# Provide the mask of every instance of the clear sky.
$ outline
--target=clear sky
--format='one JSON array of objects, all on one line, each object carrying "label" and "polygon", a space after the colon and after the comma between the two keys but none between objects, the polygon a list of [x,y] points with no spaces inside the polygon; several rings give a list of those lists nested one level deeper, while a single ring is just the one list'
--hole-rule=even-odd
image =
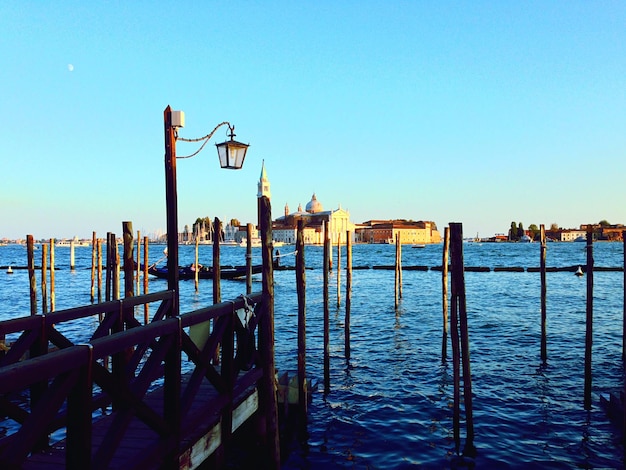
[{"label": "clear sky", "polygon": [[[88,237],[122,232],[122,221],[128,220],[145,235],[166,231],[165,210],[163,111],[168,104],[187,115],[181,137],[200,138],[225,119],[236,126],[237,140],[251,144],[243,171],[220,170],[214,144],[227,139],[223,127],[197,157],[178,161],[179,229],[201,217],[255,222],[257,184],[264,159],[271,185],[273,216],[282,216],[286,203],[292,212],[316,195],[326,210],[340,207],[350,211],[352,222],[392,218],[435,221],[441,230],[450,222],[462,222],[465,236],[488,236],[508,230],[511,221],[567,227],[603,220],[626,224],[626,1],[314,1],[154,2],[150,1],[5,1],[0,4],[0,74],[2,113],[1,143],[0,238]],[[192,154],[199,145],[178,142],[178,155]]]}]

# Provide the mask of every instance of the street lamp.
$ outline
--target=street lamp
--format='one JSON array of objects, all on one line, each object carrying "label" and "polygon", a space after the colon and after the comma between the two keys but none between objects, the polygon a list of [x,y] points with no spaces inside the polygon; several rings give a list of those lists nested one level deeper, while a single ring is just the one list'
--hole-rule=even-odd
[{"label": "street lamp", "polygon": [[[187,139],[178,136],[178,129],[184,127],[184,113],[180,111],[173,111],[169,105],[164,111],[165,155],[165,165],[167,225],[168,275],[168,290],[174,291],[173,317],[179,314],[179,296],[178,285],[179,281],[178,252],[178,227],[177,204],[176,165],[176,158],[189,158],[197,155],[211,138],[218,128],[224,125],[228,125],[230,140],[216,145],[221,168],[230,169],[241,169],[244,161],[248,145],[235,141],[234,126],[227,122],[221,122],[206,136],[196,139]],[[176,157],[176,140],[191,142],[204,142],[194,154],[182,157]]]}]

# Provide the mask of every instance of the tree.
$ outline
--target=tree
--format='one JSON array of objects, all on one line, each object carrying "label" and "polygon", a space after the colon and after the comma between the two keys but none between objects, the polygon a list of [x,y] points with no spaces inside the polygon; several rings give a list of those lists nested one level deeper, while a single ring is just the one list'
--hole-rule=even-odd
[{"label": "tree", "polygon": [[554,231],[555,232],[559,230],[559,225],[556,223],[552,223],[550,226],[550,231]]},{"label": "tree", "polygon": [[611,225],[606,219],[604,219],[599,222],[599,225],[603,227],[607,227]]},{"label": "tree", "polygon": [[520,222],[518,226],[517,233],[517,238],[518,240],[522,238],[523,237],[525,233],[523,228],[523,224]]},{"label": "tree", "polygon": [[532,239],[535,240],[538,238],[538,235],[540,231],[536,224],[530,224],[528,228],[529,232],[533,233],[532,234]]},{"label": "tree", "polygon": [[234,218],[230,220],[230,225],[234,227],[240,227],[240,225],[241,225],[239,220],[235,218]]},{"label": "tree", "polygon": [[512,221],[510,226],[509,233],[509,240],[513,241],[518,240],[517,233],[517,225],[515,221]]}]

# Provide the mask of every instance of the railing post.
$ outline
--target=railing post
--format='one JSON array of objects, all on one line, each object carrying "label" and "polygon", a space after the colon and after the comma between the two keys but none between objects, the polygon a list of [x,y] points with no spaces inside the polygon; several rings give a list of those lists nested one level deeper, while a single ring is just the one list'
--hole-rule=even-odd
[{"label": "railing post", "polygon": [[175,470],[179,469],[179,453],[181,430],[181,359],[182,337],[182,320],[180,316],[177,316],[178,322],[178,328],[172,339],[165,358],[164,395],[164,416],[169,428],[171,432],[170,446],[166,455],[163,467],[168,469]]},{"label": "railing post", "polygon": [[77,468],[88,470],[92,467],[91,457],[92,437],[92,421],[91,410],[93,371],[93,345],[80,345],[85,349],[87,357],[85,364],[80,366],[76,383],[68,395],[67,408],[68,416],[67,427],[66,468],[70,469]]}]

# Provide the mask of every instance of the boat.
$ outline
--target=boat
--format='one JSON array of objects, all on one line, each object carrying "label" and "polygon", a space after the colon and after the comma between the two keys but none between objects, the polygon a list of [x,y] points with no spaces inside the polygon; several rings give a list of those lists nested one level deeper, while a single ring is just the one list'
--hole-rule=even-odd
[{"label": "boat", "polygon": [[12,267],[10,266],[8,266],[8,268],[6,272],[8,274],[12,274],[13,272]]},{"label": "boat", "polygon": [[412,245],[412,248],[425,248],[426,245],[424,244],[416,244]]},{"label": "boat", "polygon": [[576,270],[575,275],[579,277],[584,275],[582,274],[584,274],[582,269],[581,266],[578,266],[578,269]]},{"label": "boat", "polygon": [[[247,273],[247,266],[223,266],[220,270],[220,279],[233,279],[246,277]],[[196,272],[192,265],[185,267],[179,267],[179,279],[183,280],[188,279],[195,279]],[[167,279],[168,277],[168,267],[157,267],[154,265],[148,268],[148,273],[160,278]],[[213,279],[213,268],[211,267],[200,266],[200,267],[197,273],[199,279]],[[252,274],[257,274],[262,272],[262,265],[252,265]]]}]

